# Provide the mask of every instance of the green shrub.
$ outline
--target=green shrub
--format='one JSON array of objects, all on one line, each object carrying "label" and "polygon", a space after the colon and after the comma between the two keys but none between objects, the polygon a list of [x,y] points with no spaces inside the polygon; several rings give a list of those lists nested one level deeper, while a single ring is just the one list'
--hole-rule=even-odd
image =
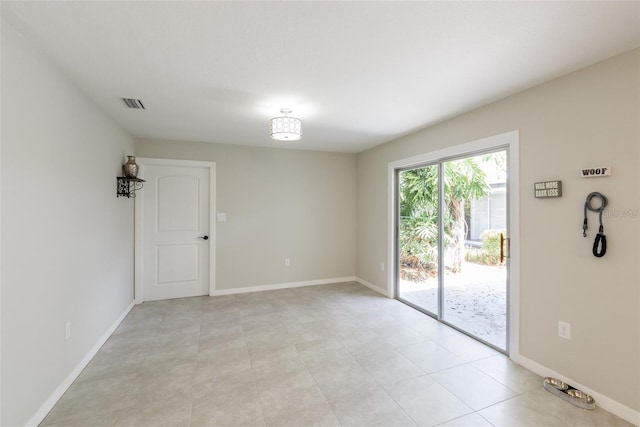
[{"label": "green shrub", "polygon": [[465,257],[466,261],[480,264],[491,265],[496,265],[500,264],[500,233],[504,234],[506,230],[503,229],[499,230],[486,230],[481,234],[482,244],[482,249],[470,248],[468,249]]}]

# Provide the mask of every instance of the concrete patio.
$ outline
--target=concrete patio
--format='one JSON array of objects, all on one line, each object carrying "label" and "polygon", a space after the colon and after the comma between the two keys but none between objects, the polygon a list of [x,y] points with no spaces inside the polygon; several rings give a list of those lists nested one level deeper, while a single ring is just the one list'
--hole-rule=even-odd
[{"label": "concrete patio", "polygon": [[[506,303],[507,299],[506,284],[506,271],[505,267],[488,266],[464,262],[461,273],[454,274],[446,272],[444,282],[444,293],[443,320],[501,349],[506,349]],[[433,313],[437,313],[437,291],[438,283],[437,278],[431,278],[424,281],[412,281],[401,279],[399,297]]]}]

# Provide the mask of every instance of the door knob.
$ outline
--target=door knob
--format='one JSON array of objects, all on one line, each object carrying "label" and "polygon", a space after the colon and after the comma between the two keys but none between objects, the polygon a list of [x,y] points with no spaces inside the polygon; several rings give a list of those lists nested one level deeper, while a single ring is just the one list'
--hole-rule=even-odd
[{"label": "door knob", "polygon": [[203,236],[199,236],[198,239],[208,240],[209,238],[209,236],[205,235]]}]

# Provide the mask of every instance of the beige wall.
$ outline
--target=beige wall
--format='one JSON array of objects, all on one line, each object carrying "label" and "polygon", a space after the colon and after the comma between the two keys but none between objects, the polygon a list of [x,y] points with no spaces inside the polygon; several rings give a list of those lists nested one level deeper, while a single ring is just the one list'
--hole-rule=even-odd
[{"label": "beige wall", "polygon": [[[357,276],[386,290],[386,275],[378,267],[387,255],[387,167],[388,162],[514,130],[520,131],[520,250],[520,351],[521,355],[576,381],[636,411],[640,410],[640,213],[640,50],[635,50],[502,100],[400,139],[361,153],[357,157],[358,188]],[[627,216],[604,218],[609,250],[604,258],[596,259],[590,252],[598,220],[591,214],[589,236],[583,239],[581,230],[584,200],[590,191],[600,191],[609,197],[609,211]],[[534,199],[533,182],[555,179],[563,180],[563,198],[550,200]],[[598,179],[578,179],[578,171],[584,166],[611,165],[614,176]],[[572,324],[572,341],[557,337],[557,323],[560,319]]]},{"label": "beige wall", "polygon": [[[140,157],[211,161],[216,161],[216,211],[227,213],[227,222],[217,222],[216,253],[216,289],[220,290],[355,276],[355,196],[356,186],[355,155],[283,149],[253,148],[219,144],[140,140],[136,144],[136,154]],[[285,258],[291,259],[290,267],[283,266]]]},{"label": "beige wall", "polygon": [[[115,198],[116,178],[120,173],[124,155],[133,151],[133,139],[120,129],[3,20],[2,25],[2,145],[1,149],[2,239],[2,300],[1,304],[2,378],[2,426],[22,426],[29,421],[123,313],[133,300],[133,200]],[[65,322],[71,322],[71,339],[65,340]]]}]

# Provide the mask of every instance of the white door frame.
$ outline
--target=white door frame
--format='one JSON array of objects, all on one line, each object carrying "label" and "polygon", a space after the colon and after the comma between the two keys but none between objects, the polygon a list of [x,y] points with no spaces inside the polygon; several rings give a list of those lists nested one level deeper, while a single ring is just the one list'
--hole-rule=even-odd
[{"label": "white door frame", "polygon": [[515,130],[490,137],[388,163],[388,213],[387,294],[388,298],[395,298],[395,282],[397,273],[395,228],[397,212],[395,204],[396,196],[395,175],[397,169],[407,168],[437,161],[442,159],[505,146],[509,147],[509,175],[508,179],[509,193],[509,269],[509,301],[508,310],[509,322],[508,353],[515,362],[519,354],[519,265],[519,204],[519,131]]},{"label": "white door frame", "polygon": [[[213,295],[215,288],[215,278],[216,228],[216,221],[214,220],[216,213],[215,205],[216,189],[216,162],[200,161],[164,159],[136,157],[136,161],[139,166],[139,177],[144,179],[144,174],[145,166],[167,166],[190,167],[204,167],[209,168],[210,185],[209,206],[209,240],[210,244],[209,253],[209,296]],[[135,267],[134,272],[134,301],[136,305],[144,302],[144,288],[143,284],[144,272],[144,229],[143,225],[144,211],[144,194],[145,190],[143,186],[142,190],[137,191],[134,204],[135,208],[134,219],[134,263]]]}]

